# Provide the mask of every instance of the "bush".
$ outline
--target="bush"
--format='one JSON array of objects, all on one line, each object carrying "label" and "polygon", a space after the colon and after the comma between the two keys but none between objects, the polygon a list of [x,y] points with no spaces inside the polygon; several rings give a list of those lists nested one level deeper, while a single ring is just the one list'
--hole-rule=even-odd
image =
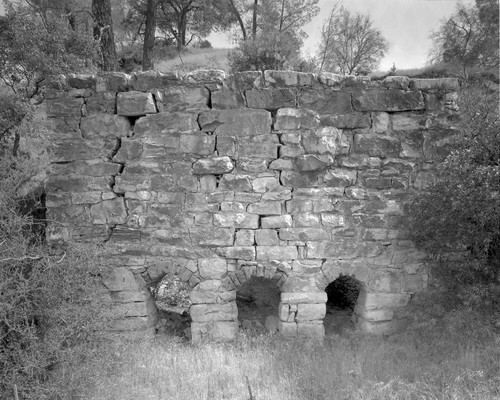
[{"label": "bush", "polygon": [[[436,258],[447,259],[449,255],[455,252],[453,260],[443,264],[442,270],[446,275],[445,281],[449,287],[455,286],[468,289],[462,294],[467,298],[463,302],[479,305],[491,300],[491,296],[498,292],[496,283],[500,282],[500,194],[500,122],[498,106],[498,93],[476,85],[470,85],[461,90],[459,103],[461,111],[461,118],[459,122],[460,132],[456,139],[455,148],[444,161],[438,166],[436,183],[414,197],[410,207],[411,225],[411,233],[417,245]],[[456,258],[458,252],[462,252],[462,257]]]},{"label": "bush", "polygon": [[240,42],[238,48],[229,53],[229,62],[231,73],[254,70],[256,71],[273,70],[282,70],[292,66],[299,58],[299,51],[302,43],[300,39],[296,36],[287,32],[273,32],[273,34],[268,34],[262,33],[256,40],[248,40]]},{"label": "bush", "polygon": [[37,399],[54,398],[54,393],[63,393],[65,389],[51,387],[51,371],[57,371],[84,345],[104,329],[107,313],[102,294],[101,277],[104,273],[99,261],[99,252],[95,249],[70,245],[57,252],[47,246],[32,225],[44,223],[20,212],[20,200],[19,195],[22,183],[26,182],[38,166],[29,160],[4,156],[0,162],[0,398],[14,398],[15,389],[22,399]]}]

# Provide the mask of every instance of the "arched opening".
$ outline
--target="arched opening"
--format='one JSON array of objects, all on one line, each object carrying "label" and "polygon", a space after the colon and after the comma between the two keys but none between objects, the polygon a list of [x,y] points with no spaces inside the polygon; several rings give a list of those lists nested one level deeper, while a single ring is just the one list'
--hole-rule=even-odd
[{"label": "arched opening", "polygon": [[250,333],[259,333],[276,332],[278,328],[278,314],[280,299],[280,290],[275,280],[263,277],[252,276],[237,289],[236,299],[238,310],[238,318],[241,329]]},{"label": "arched opening", "polygon": [[155,284],[151,284],[149,288],[155,302],[158,312],[158,322],[156,326],[156,333],[190,339],[191,335],[190,329],[191,319],[189,313],[189,308],[191,304],[190,297],[191,288],[189,284],[182,281],[177,275],[166,275]]},{"label": "arched opening", "polygon": [[360,282],[351,276],[345,275],[341,275],[324,289],[327,294],[326,315],[324,321],[325,331],[326,335],[331,334],[341,334],[347,330],[352,330],[354,327],[354,320],[353,322],[354,311],[362,286]]}]

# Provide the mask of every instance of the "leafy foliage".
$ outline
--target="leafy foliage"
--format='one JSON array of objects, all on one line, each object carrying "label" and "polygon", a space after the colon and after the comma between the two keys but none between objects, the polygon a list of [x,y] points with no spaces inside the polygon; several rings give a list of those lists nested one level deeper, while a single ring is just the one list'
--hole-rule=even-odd
[{"label": "leafy foliage", "polygon": [[418,245],[433,255],[442,256],[453,250],[468,250],[468,256],[454,264],[456,271],[449,277],[471,283],[478,279],[488,281],[498,279],[500,268],[500,124],[498,105],[498,94],[481,87],[470,86],[462,91],[460,101],[462,118],[460,122],[461,133],[457,138],[456,147],[439,167],[437,173],[438,179],[436,183],[415,197],[410,207],[412,235]]},{"label": "leafy foliage", "polygon": [[477,0],[474,6],[467,6],[462,3],[458,3],[456,11],[449,19],[442,21],[440,28],[432,34],[433,46],[430,55],[433,62],[451,63],[460,66],[466,76],[471,68],[477,67],[485,69],[491,68],[498,69],[499,63],[499,5],[498,0]]},{"label": "leafy foliage", "polygon": [[0,78],[19,98],[30,99],[40,94],[41,88],[47,76],[55,74],[84,71],[92,68],[95,57],[95,49],[92,37],[69,27],[66,21],[55,18],[44,23],[37,15],[20,7],[15,9],[10,7],[6,16],[0,16]]},{"label": "leafy foliage", "polygon": [[100,278],[104,273],[100,266],[98,250],[70,245],[63,251],[56,253],[45,244],[36,225],[43,225],[44,221],[35,219],[28,214],[21,213],[19,205],[22,199],[18,196],[23,185],[38,169],[38,163],[19,157],[15,158],[4,156],[0,162],[0,392],[0,398],[13,398],[15,388],[21,397],[39,399],[52,398],[50,384],[46,379],[73,355],[78,346],[96,336],[98,330],[104,328],[107,315],[106,301],[102,297]]},{"label": "leafy foliage", "polygon": [[342,74],[367,74],[372,71],[377,67],[379,62],[384,56],[388,49],[388,43],[379,30],[374,27],[372,22],[369,17],[361,14],[352,14],[342,6],[337,3],[332,10],[329,16],[323,25],[319,59],[321,60],[320,71],[325,70]]}]

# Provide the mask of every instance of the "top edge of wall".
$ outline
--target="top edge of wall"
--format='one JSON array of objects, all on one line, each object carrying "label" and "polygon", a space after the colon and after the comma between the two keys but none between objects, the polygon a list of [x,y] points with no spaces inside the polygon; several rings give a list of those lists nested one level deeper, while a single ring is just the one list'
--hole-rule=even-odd
[{"label": "top edge of wall", "polygon": [[383,88],[407,90],[437,90],[456,91],[460,88],[459,79],[453,78],[417,79],[404,76],[389,76],[382,80],[373,80],[369,77],[364,76],[342,75],[325,72],[318,74],[293,71],[281,71],[267,70],[263,72],[257,71],[251,71],[241,72],[230,75],[221,70],[197,70],[187,73],[150,71],[127,74],[120,72],[113,72],[94,74],[71,74],[52,77],[48,82],[48,87],[55,90],[88,89],[98,92],[147,91],[181,85],[217,85],[234,90],[281,87],[330,87],[339,88],[344,87]]}]

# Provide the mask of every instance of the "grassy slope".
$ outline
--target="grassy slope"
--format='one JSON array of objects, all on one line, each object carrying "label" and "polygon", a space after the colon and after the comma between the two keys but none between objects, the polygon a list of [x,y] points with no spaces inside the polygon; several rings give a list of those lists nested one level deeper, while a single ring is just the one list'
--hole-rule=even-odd
[{"label": "grassy slope", "polygon": [[390,399],[466,399],[489,400],[500,398],[500,335],[487,335],[478,340],[475,316],[465,323],[468,317],[461,314],[453,317],[460,328],[452,324],[446,328],[434,329],[423,334],[418,328],[387,338],[362,336],[354,331],[344,336],[331,336],[323,342],[285,339],[279,336],[240,336],[236,342],[219,344],[209,343],[196,347],[175,338],[158,335],[155,340],[135,344],[123,342],[115,342],[97,352],[95,357],[79,364],[77,371],[58,371],[66,379],[59,387],[69,388],[68,377],[77,382],[86,381],[87,390],[78,390],[79,397],[88,400],[133,400],[138,399],[201,400],[250,399],[247,378],[255,400]]},{"label": "grassy slope", "polygon": [[228,54],[231,49],[215,49],[211,48],[207,49],[190,48],[178,55],[176,55],[172,58],[166,57],[161,58],[155,62],[155,69],[162,72],[171,71],[189,72],[198,69],[221,69],[228,72]]}]

